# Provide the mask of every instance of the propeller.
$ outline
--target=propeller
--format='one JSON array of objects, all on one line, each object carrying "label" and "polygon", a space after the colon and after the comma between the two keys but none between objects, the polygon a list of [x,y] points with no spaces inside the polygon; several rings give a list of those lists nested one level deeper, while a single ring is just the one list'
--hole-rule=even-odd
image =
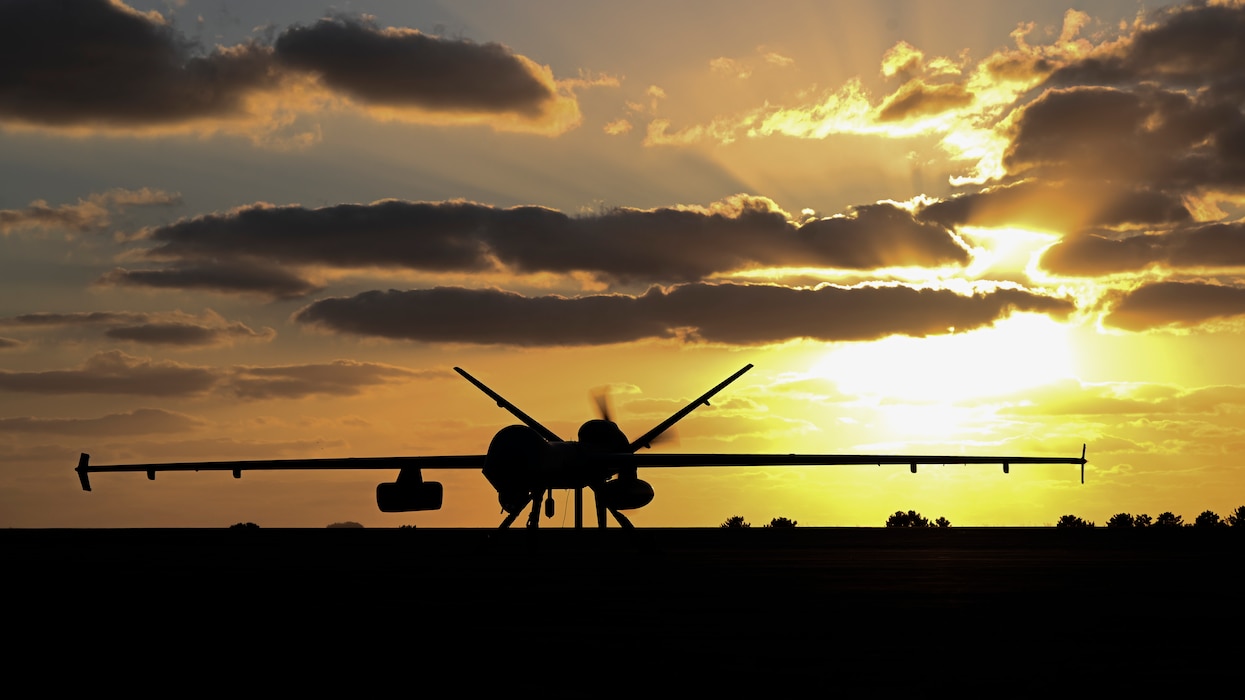
[{"label": "propeller", "polygon": [[[644,442],[625,443],[626,438],[615,423],[611,384],[590,390],[590,398],[595,407],[599,419],[612,425],[613,431],[623,440],[623,444],[609,449],[613,452],[618,452],[620,446],[624,452],[632,453],[640,447],[649,447],[660,444],[678,443],[678,432],[673,429],[673,423],[690,409],[686,409],[673,419],[669,419],[644,436]],[[637,479],[635,468],[613,471],[614,480],[609,480],[610,474],[602,475],[600,479],[587,486],[593,493],[598,528],[606,527],[607,514],[612,515],[620,527],[627,529],[634,527],[630,520],[618,509],[613,507],[603,498],[600,490],[608,484],[612,486],[617,480]],[[696,401],[706,403],[709,395],[705,395]]]},{"label": "propeller", "polygon": [[591,390],[590,395],[595,405],[599,417],[604,420],[614,422],[612,416],[612,406],[611,391],[609,385]]},{"label": "propeller", "polygon": [[[607,385],[590,390],[590,397],[595,407],[598,418],[615,424],[611,385]],[[679,442],[677,430],[672,426],[667,428],[661,433],[652,437],[647,446],[658,445],[676,446]]]}]

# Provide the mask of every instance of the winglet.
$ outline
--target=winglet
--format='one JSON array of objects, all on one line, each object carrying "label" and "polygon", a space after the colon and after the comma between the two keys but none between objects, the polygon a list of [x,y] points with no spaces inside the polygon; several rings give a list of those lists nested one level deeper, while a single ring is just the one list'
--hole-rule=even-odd
[{"label": "winglet", "polygon": [[628,447],[629,452],[634,453],[641,448],[648,448],[653,440],[700,405],[709,405],[709,400],[728,385],[754,367],[749,363],[726,379],[702,395],[642,436],[633,441]]},{"label": "winglet", "polygon": [[91,487],[89,481],[89,472],[88,467],[90,455],[86,453],[81,453],[78,465],[75,470],[78,474],[83,491],[91,491]]},{"label": "winglet", "polygon": [[1080,460],[1081,472],[1081,484],[1084,484],[1085,469],[1086,459],[1086,453],[1087,445],[1083,443],[1082,455]]},{"label": "winglet", "polygon": [[506,410],[525,424],[535,430],[546,440],[552,442],[562,442],[564,441],[547,428],[529,416],[503,397],[462,369],[456,366],[452,369],[497,403],[498,406]]}]

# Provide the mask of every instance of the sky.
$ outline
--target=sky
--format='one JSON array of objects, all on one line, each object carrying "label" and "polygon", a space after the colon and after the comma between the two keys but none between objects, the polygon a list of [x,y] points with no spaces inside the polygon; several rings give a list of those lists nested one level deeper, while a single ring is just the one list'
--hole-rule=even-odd
[{"label": "sky", "polygon": [[[1228,514],[1245,502],[1245,113],[1245,6],[1231,1],[1184,5],[1105,0],[1062,6],[1044,2],[567,2],[159,2],[0,0],[0,527],[317,527],[350,520],[372,527],[494,527],[502,518],[495,493],[478,472],[425,472],[446,487],[442,511],[385,515],[375,508],[375,486],[392,472],[218,473],[100,474],[86,494],[72,471],[82,451],[96,464],[248,459],[479,454],[512,417],[451,370],[459,365],[561,436],[596,416],[590,393],[608,389],[620,428],[635,438],[747,363],[756,367],[682,422],[661,451],[1011,455],[1089,457],[1083,486],[1076,466],[964,466],[671,469],[644,472],[657,497],[630,517],[638,526],[714,526],[737,514],[758,526],[780,516],[808,526],[879,526],[898,509],[967,526],[1042,526],[1070,513],[1103,524],[1114,513]],[[559,492],[552,527],[570,526],[569,493]]]}]

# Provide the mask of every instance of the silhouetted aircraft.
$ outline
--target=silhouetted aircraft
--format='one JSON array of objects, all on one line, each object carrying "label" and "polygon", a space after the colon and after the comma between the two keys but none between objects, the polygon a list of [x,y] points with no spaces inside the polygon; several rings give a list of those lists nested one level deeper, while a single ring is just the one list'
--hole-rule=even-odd
[{"label": "silhouetted aircraft", "polygon": [[440,510],[444,498],[441,483],[423,481],[422,469],[479,469],[497,492],[501,507],[506,515],[500,527],[509,527],[530,502],[527,527],[537,527],[542,499],[546,517],[554,516],[553,489],[574,489],[575,528],[583,527],[583,489],[590,489],[594,495],[598,527],[605,527],[607,511],[624,527],[633,527],[621,511],[640,508],[653,501],[654,489],[636,474],[640,468],[764,466],[870,465],[905,464],[916,474],[918,465],[977,464],[1001,464],[1006,474],[1012,464],[1079,464],[1084,483],[1085,445],[1079,458],[1003,456],[857,455],[828,454],[636,454],[642,448],[647,448],[672,426],[753,367],[750,363],[635,440],[629,441],[611,417],[604,397],[598,397],[599,418],[583,423],[575,441],[564,440],[458,366],[453,369],[524,424],[505,427],[496,433],[484,455],[391,457],[172,463],[99,466],[89,465],[89,454],[83,453],[76,469],[83,489],[90,492],[89,474],[107,472],[145,472],[152,481],[157,471],[231,471],[235,479],[245,470],[367,469],[399,469],[396,481],[377,485],[377,505],[382,512]]}]

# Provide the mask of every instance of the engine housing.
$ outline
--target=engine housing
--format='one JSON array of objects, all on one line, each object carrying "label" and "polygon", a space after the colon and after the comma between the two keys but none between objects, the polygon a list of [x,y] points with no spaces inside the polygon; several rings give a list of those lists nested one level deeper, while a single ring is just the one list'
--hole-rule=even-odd
[{"label": "engine housing", "polygon": [[598,501],[607,507],[617,510],[628,510],[640,508],[651,502],[654,497],[654,490],[648,482],[637,478],[617,478],[594,488]]}]

